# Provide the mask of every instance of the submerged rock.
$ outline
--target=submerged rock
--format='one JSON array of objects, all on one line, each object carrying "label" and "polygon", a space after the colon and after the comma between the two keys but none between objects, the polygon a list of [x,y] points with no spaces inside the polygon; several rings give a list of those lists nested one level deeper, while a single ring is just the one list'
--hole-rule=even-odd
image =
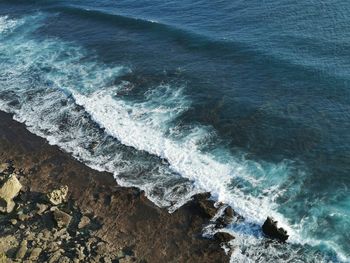
[{"label": "submerged rock", "polygon": [[68,192],[68,186],[63,186],[58,189],[56,189],[51,192],[47,194],[47,197],[50,203],[54,205],[58,205],[64,202],[65,202]]},{"label": "submerged rock", "polygon": [[13,211],[15,204],[13,200],[13,198],[17,196],[19,192],[22,187],[21,183],[18,181],[17,177],[13,174],[6,179],[0,189],[0,211],[5,213],[9,213]]},{"label": "submerged rock", "polygon": [[287,231],[282,228],[278,228],[277,225],[277,221],[274,221],[274,219],[268,216],[262,227],[263,233],[271,238],[277,239],[282,242],[284,242],[288,239],[289,235],[288,236]]}]

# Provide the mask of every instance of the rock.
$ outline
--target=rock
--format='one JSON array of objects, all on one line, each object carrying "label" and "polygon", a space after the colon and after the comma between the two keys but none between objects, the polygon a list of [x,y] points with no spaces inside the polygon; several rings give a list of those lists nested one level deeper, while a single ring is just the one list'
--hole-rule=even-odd
[{"label": "rock", "polygon": [[126,256],[123,258],[119,259],[119,263],[129,263],[134,262],[133,257],[126,255],[128,256]]},{"label": "rock", "polygon": [[89,217],[85,216],[83,216],[80,220],[79,225],[78,223],[78,228],[81,229],[88,225],[89,223],[90,225],[90,221]]},{"label": "rock", "polygon": [[218,240],[223,243],[226,243],[232,240],[233,239],[235,238],[230,234],[226,232],[217,232],[214,234],[214,238]]},{"label": "rock", "polygon": [[96,252],[98,255],[102,255],[106,253],[107,251],[107,247],[105,243],[101,242],[100,241],[97,245]]},{"label": "rock", "polygon": [[68,214],[58,209],[56,209],[53,213],[54,217],[56,221],[57,225],[59,228],[66,227],[70,224],[72,218],[73,217]]},{"label": "rock", "polygon": [[10,235],[6,236],[2,236],[0,239],[0,252],[4,252],[4,253],[8,254],[8,252],[12,249],[17,247],[18,246],[18,242],[15,237],[16,236]]},{"label": "rock", "polygon": [[8,213],[12,212],[15,206],[15,204],[13,200],[13,198],[17,196],[19,192],[22,187],[21,183],[18,181],[17,177],[13,174],[7,178],[3,184],[0,189],[0,212]]},{"label": "rock", "polygon": [[277,225],[277,221],[274,221],[274,219],[268,216],[262,227],[263,233],[269,237],[272,238],[276,239],[282,242],[284,242],[288,239],[289,235],[288,236],[287,231],[282,228],[278,228]]},{"label": "rock", "polygon": [[229,206],[227,206],[224,211],[224,215],[232,220],[232,219],[234,215],[234,210]]},{"label": "rock", "polygon": [[112,263],[112,262],[111,258],[110,258],[106,256],[106,257],[103,258],[103,262],[106,263]]},{"label": "rock", "polygon": [[85,257],[84,252],[84,247],[77,247],[75,248],[78,259],[79,260],[81,261],[84,260]]},{"label": "rock", "polygon": [[69,258],[66,256],[62,256],[64,257],[60,257],[58,261],[58,263],[70,263],[71,262]]},{"label": "rock", "polygon": [[189,202],[184,206],[187,207],[195,214],[197,214],[205,218],[210,219],[214,217],[217,211],[217,210],[214,206],[213,202],[209,200],[210,196],[210,193],[205,193],[201,194],[198,194],[194,196],[193,197],[193,201]]},{"label": "rock", "polygon": [[231,223],[233,219],[234,213],[233,209],[229,206],[227,206],[224,210],[222,214],[216,221],[216,227],[219,228],[223,228],[230,224]]},{"label": "rock", "polygon": [[23,259],[27,251],[27,240],[23,240],[20,244],[19,248],[16,254],[16,259],[19,260]]},{"label": "rock", "polygon": [[0,166],[0,173],[4,173],[6,171],[10,168],[10,164],[8,163],[1,163]]},{"label": "rock", "polygon": [[10,221],[12,225],[16,225],[17,224],[17,220],[15,219],[11,219]]},{"label": "rock", "polygon": [[116,255],[118,259],[119,258],[122,258],[126,255],[125,254],[122,250],[119,250]]},{"label": "rock", "polygon": [[50,203],[54,205],[58,205],[64,202],[65,202],[68,192],[68,186],[63,186],[58,189],[56,189],[51,192],[47,194],[47,197]]},{"label": "rock", "polygon": [[35,248],[31,251],[31,253],[29,257],[30,260],[32,260],[36,261],[39,257],[42,251],[42,248],[37,247]]},{"label": "rock", "polygon": [[20,221],[24,221],[30,218],[30,216],[25,214],[20,214],[19,213],[18,218]]},{"label": "rock", "polygon": [[48,209],[48,206],[44,204],[36,204],[37,208],[38,208],[37,212],[40,216],[41,215]]},{"label": "rock", "polygon": [[48,263],[53,263],[58,261],[61,256],[61,255],[63,251],[60,249],[56,251],[52,254],[51,255],[49,258]]},{"label": "rock", "polygon": [[0,263],[7,263],[8,261],[8,259],[5,253],[1,252],[0,253]]}]

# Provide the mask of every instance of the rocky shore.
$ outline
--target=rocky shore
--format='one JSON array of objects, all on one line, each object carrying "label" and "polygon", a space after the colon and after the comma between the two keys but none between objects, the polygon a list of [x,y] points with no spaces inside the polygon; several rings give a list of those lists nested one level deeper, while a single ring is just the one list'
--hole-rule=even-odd
[{"label": "rocky shore", "polygon": [[208,224],[224,226],[231,221],[234,213],[231,208],[224,208],[224,215],[212,221],[218,210],[209,199],[209,194],[194,195],[194,199],[170,215],[166,209],[158,208],[146,198],[143,192],[135,188],[125,188],[118,186],[111,174],[96,171],[84,165],[62,151],[58,147],[49,145],[45,140],[28,132],[24,125],[12,120],[12,115],[0,112],[0,262],[229,262],[229,254],[222,249],[223,244],[230,250],[229,241],[234,238],[227,233],[218,232],[212,237],[203,237],[203,228]]}]

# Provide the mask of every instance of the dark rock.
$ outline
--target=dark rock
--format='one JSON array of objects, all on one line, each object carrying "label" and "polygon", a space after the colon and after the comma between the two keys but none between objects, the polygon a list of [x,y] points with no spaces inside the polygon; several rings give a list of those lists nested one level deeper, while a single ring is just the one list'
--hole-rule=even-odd
[{"label": "dark rock", "polygon": [[262,227],[263,233],[269,237],[275,239],[280,240],[278,241],[284,242],[288,239],[289,235],[288,236],[287,231],[282,228],[278,228],[277,225],[277,221],[274,221],[274,219],[268,216]]},{"label": "dark rock", "polygon": [[214,204],[213,202],[209,200],[210,196],[210,193],[205,193],[201,194],[198,194],[193,197],[193,202],[189,203],[193,206],[193,212],[195,212],[204,217],[209,219],[215,216],[217,210],[214,206]]},{"label": "dark rock", "polygon": [[235,238],[230,234],[225,232],[218,232],[214,234],[214,238],[218,240],[223,243],[226,243],[232,240],[233,239]]},{"label": "dark rock", "polygon": [[229,206],[227,206],[224,211],[224,215],[229,218],[232,219],[234,215],[234,210]]},{"label": "dark rock", "polygon": [[216,223],[216,228],[223,228],[225,227],[232,222],[234,213],[233,209],[229,206],[227,206],[224,211],[222,215],[217,219],[215,223]]}]

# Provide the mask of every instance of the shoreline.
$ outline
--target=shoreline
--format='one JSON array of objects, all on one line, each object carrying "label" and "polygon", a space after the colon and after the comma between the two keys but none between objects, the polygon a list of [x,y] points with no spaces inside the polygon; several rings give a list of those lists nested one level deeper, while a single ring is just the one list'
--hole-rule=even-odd
[{"label": "shoreline", "polygon": [[[164,208],[160,208],[147,199],[143,192],[134,187],[122,187],[117,184],[112,174],[93,170],[61,150],[56,146],[49,145],[46,140],[31,133],[26,129],[25,125],[14,120],[11,114],[0,112],[0,164],[11,160],[16,174],[22,174],[20,181],[23,186],[22,192],[32,192],[45,193],[62,185],[68,185],[68,197],[82,212],[91,215],[100,227],[94,231],[94,235],[106,243],[109,250],[124,249],[130,249],[138,262],[229,262],[230,255],[224,252],[221,246],[234,237],[224,233],[218,233],[211,239],[202,237],[202,231],[205,226],[211,223],[210,220],[219,209],[214,207],[214,202],[208,199],[210,194],[199,194],[194,196],[192,200],[171,214]],[[220,219],[217,225],[230,220],[230,218]],[[232,217],[232,211],[227,214]]]}]

